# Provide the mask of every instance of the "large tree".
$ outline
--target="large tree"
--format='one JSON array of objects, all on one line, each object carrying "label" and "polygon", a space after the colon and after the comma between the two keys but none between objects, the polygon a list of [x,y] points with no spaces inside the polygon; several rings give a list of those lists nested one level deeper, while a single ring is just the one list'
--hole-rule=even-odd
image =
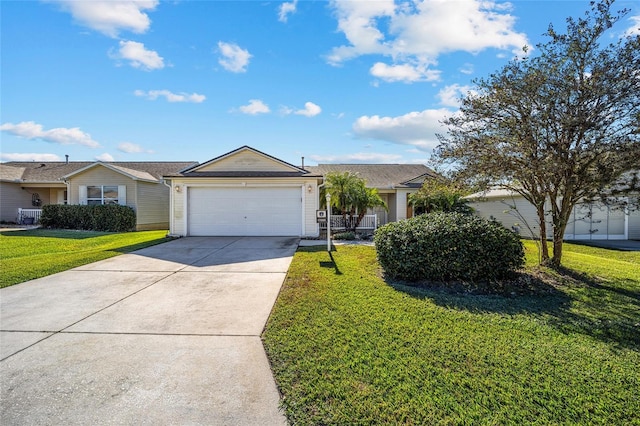
[{"label": "large tree", "polygon": [[[567,33],[561,34],[551,25],[545,34],[550,40],[537,46],[532,55],[514,59],[500,70],[486,78],[475,81],[476,89],[462,99],[460,111],[445,121],[449,133],[439,136],[440,144],[436,151],[436,158],[457,164],[458,177],[474,185],[484,186],[499,185],[517,192],[535,206],[538,214],[543,263],[558,267],[561,263],[563,238],[573,208],[578,202],[596,200],[609,188],[621,189],[620,181],[627,171],[640,168],[640,35],[628,33],[624,36],[604,34],[629,11],[610,12],[614,0],[591,2],[591,9],[580,19],[567,18]],[[547,227],[544,214],[550,214],[553,239],[553,256],[549,256],[546,241]],[[604,37],[611,43],[601,46]]]}]

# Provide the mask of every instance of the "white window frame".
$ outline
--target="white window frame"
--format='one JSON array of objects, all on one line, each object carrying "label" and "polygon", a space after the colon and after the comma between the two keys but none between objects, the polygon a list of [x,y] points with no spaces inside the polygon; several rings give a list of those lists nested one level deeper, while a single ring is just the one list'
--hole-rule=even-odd
[{"label": "white window frame", "polygon": [[[126,185],[94,185],[84,186],[85,185],[79,187],[79,198],[80,204],[85,205],[92,204],[96,205],[111,204],[115,204],[126,205]],[[105,198],[105,188],[115,188],[117,191],[117,198]],[[100,188],[100,197],[89,197],[88,194],[90,188]]]}]

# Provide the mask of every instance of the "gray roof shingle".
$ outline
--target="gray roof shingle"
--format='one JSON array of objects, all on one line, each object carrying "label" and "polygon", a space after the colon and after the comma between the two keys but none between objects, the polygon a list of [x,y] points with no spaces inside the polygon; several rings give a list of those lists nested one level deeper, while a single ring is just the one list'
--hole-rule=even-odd
[{"label": "gray roof shingle", "polygon": [[[79,161],[77,162],[14,162],[0,163],[0,179],[5,180],[31,182],[58,182],[65,176],[96,163],[97,162]],[[178,172],[197,163],[193,161],[186,162],[103,162],[120,169],[126,169],[137,172],[133,175],[145,176],[146,180],[151,177],[159,181],[163,176]],[[4,177],[11,177],[11,180]],[[17,170],[21,170],[20,174]]]},{"label": "gray roof shingle", "polygon": [[7,165],[0,164],[0,181],[17,181],[21,180],[25,170],[25,168],[21,167],[5,166]]},{"label": "gray roof shingle", "polygon": [[313,173],[325,175],[330,172],[341,172],[350,171],[356,173],[366,181],[368,187],[383,189],[421,187],[420,183],[406,183],[421,176],[436,178],[438,174],[426,166],[421,164],[320,164],[317,166],[305,166],[306,169]]}]

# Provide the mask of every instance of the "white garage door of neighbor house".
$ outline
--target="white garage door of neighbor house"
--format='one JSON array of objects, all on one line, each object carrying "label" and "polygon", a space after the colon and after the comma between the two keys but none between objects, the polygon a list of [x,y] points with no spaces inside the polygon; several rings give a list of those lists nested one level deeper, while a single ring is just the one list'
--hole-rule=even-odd
[{"label": "white garage door of neighbor house", "polygon": [[188,191],[188,233],[192,236],[300,236],[302,232],[302,196],[300,187],[236,187],[232,188],[218,187],[190,187]]}]

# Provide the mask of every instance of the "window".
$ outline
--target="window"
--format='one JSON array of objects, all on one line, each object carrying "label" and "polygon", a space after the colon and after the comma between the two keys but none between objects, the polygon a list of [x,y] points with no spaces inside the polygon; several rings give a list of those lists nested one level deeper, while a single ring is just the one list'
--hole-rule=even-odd
[{"label": "window", "polygon": [[90,205],[115,204],[126,204],[125,186],[107,185],[101,186],[80,186],[80,203]]}]

